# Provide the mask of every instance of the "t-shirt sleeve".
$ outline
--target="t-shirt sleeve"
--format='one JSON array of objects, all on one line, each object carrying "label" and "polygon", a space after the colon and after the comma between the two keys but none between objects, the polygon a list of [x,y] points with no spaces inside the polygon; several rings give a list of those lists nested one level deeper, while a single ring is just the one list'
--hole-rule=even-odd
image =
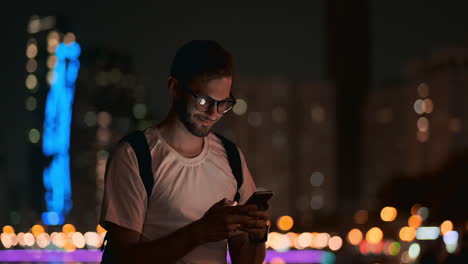
[{"label": "t-shirt sleeve", "polygon": [[100,223],[105,229],[107,221],[120,226],[142,233],[143,226],[147,204],[147,195],[142,181],[139,174],[138,163],[134,152],[132,148],[126,141],[118,145],[111,155],[106,166],[104,194],[101,208]]},{"label": "t-shirt sleeve", "polygon": [[238,148],[241,159],[242,170],[243,176],[243,182],[240,189],[239,188],[240,197],[239,204],[244,204],[256,190],[256,186],[255,183],[247,166],[245,158],[243,154],[239,148]]}]

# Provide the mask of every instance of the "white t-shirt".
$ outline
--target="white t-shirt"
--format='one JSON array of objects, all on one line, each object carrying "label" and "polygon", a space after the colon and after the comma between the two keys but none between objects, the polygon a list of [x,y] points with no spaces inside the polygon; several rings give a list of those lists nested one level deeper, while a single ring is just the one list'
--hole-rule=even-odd
[{"label": "white t-shirt", "polygon": [[[126,142],[119,144],[109,160],[105,178],[105,188],[100,220],[101,226],[106,221],[141,233],[143,241],[155,240],[171,233],[201,218],[212,205],[224,198],[233,200],[237,190],[237,183],[234,177],[222,142],[214,134],[210,134],[204,138],[204,144],[203,149],[199,155],[193,158],[185,158],[167,144],[156,127],[148,128],[144,133],[151,151],[154,184],[148,205],[146,192],[139,174],[138,163],[132,147]],[[185,263],[197,264],[226,263],[227,240],[216,241],[198,246],[176,263],[180,264]],[[243,175],[243,183],[239,191],[240,195],[239,204],[243,204],[256,190],[255,184],[246,165],[245,159],[240,150]]]}]

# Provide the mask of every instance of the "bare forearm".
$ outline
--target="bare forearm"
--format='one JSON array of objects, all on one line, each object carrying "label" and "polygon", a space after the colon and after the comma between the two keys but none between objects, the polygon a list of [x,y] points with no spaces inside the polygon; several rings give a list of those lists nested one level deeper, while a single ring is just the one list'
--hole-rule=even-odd
[{"label": "bare forearm", "polygon": [[240,263],[251,264],[259,264],[263,263],[264,258],[265,260],[266,250],[265,243],[253,243],[248,240],[246,240],[242,247],[240,254],[241,254],[240,259],[241,259]]},{"label": "bare forearm", "polygon": [[115,254],[118,263],[147,263],[156,261],[159,263],[174,263],[196,247],[202,243],[200,236],[196,227],[196,221],[162,238],[156,240],[145,242],[141,242],[126,248],[116,249],[119,253]]}]

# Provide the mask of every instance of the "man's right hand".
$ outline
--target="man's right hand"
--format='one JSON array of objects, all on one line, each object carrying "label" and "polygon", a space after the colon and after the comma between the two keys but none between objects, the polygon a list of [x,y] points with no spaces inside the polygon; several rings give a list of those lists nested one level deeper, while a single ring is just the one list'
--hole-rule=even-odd
[{"label": "man's right hand", "polygon": [[233,235],[240,225],[245,226],[251,224],[252,218],[247,214],[251,209],[252,205],[244,205],[236,206],[236,202],[225,198],[216,203],[206,212],[202,218],[193,223],[196,230],[196,233],[200,241],[200,243],[213,242],[226,239]]}]

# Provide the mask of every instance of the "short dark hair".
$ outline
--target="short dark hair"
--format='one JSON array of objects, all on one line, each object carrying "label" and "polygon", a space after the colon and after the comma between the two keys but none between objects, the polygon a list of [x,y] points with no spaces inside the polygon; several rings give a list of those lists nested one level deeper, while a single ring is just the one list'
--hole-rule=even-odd
[{"label": "short dark hair", "polygon": [[212,40],[192,40],[179,48],[173,60],[170,71],[170,75],[176,79],[184,85],[188,85],[195,77],[201,77],[205,80],[210,80],[229,76],[234,78],[234,67],[233,56],[217,42]]}]

